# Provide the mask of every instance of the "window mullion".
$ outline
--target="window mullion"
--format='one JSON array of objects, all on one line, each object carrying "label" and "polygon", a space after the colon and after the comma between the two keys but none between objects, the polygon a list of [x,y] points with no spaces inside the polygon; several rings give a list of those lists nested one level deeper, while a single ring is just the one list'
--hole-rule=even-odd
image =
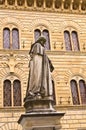
[{"label": "window mullion", "polygon": [[14,103],[13,99],[14,101],[13,92],[13,82],[11,82],[11,96],[12,102],[12,106],[14,106],[14,104],[13,101]]}]

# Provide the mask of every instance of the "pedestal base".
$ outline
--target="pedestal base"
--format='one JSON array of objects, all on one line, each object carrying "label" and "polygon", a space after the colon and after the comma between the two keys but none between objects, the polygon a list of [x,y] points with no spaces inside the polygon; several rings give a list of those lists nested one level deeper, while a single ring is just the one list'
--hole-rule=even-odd
[{"label": "pedestal base", "polygon": [[65,113],[55,112],[39,112],[41,113],[37,112],[36,113],[34,112],[32,113],[28,113],[21,115],[20,120],[19,118],[18,123],[22,125],[23,126],[23,130],[59,130],[61,128],[60,119],[64,114]]},{"label": "pedestal base", "polygon": [[26,113],[35,112],[50,112],[55,111],[53,107],[53,99],[50,97],[44,97],[46,98],[41,98],[37,99],[39,98],[35,99],[27,99],[24,104],[24,105],[26,112]]}]

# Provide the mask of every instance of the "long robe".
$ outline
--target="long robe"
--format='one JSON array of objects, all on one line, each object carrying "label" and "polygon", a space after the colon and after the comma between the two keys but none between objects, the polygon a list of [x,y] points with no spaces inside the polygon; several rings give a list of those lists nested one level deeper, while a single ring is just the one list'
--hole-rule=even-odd
[{"label": "long robe", "polygon": [[30,52],[31,60],[30,58],[29,68],[30,66],[29,77],[28,83],[27,94],[26,93],[27,97],[30,92],[33,94],[37,94],[38,93],[42,94],[46,96],[53,95],[52,80],[51,78],[50,65],[49,59],[45,53],[45,50],[43,46],[39,43],[35,43],[31,48]]}]

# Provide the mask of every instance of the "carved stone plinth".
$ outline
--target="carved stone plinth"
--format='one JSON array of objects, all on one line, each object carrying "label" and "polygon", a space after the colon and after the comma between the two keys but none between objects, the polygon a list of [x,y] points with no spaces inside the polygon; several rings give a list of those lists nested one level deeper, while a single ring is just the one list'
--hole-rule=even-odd
[{"label": "carved stone plinth", "polygon": [[52,108],[53,104],[53,99],[50,97],[39,98],[41,97],[34,99],[26,99],[25,103],[24,104],[25,110],[26,108],[26,113],[31,112],[49,112],[52,111],[50,112],[55,111],[53,107]]},{"label": "carved stone plinth", "polygon": [[61,120],[61,118],[64,114],[65,113],[55,112],[34,112],[32,113],[28,113],[21,115],[20,120],[19,118],[18,123],[22,125],[23,126],[23,130],[57,130],[61,129],[60,118]]}]

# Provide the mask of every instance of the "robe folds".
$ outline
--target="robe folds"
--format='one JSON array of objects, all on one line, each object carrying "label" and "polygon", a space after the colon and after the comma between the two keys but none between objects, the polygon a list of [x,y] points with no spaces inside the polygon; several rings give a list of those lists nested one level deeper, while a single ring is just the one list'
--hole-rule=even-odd
[{"label": "robe folds", "polygon": [[43,46],[39,43],[36,43],[32,45],[30,52],[30,55],[31,59],[30,57],[29,68],[30,68],[29,73],[29,78],[28,83],[27,94],[25,95],[29,96],[30,92],[33,96],[34,93],[35,95],[39,93],[40,94],[44,94],[42,95],[49,96],[50,94],[50,97],[53,93],[52,82],[51,73],[52,69],[52,65],[49,59],[45,53],[45,50]]}]

